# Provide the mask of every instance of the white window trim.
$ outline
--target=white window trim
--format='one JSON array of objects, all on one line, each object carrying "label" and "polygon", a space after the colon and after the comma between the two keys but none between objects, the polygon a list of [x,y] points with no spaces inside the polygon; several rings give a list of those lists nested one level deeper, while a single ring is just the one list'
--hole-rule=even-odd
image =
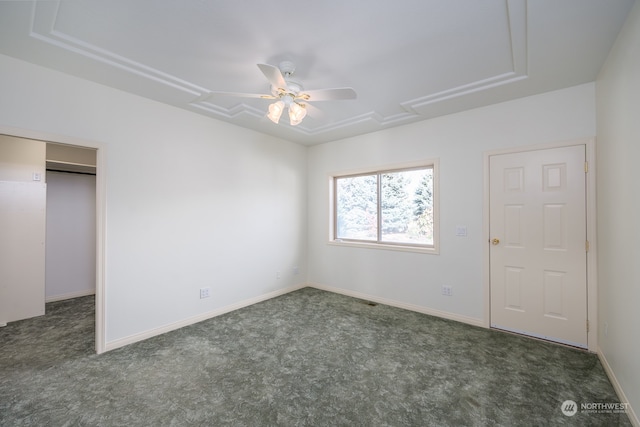
[{"label": "white window trim", "polygon": [[[386,164],[375,167],[353,169],[329,174],[328,179],[329,215],[328,240],[327,244],[337,246],[350,247],[420,253],[438,255],[440,243],[440,217],[439,176],[440,172],[439,165],[439,159],[436,158],[396,164]],[[421,167],[433,167],[433,185],[434,221],[433,238],[434,242],[432,247],[398,244],[391,244],[374,242],[346,241],[334,238],[335,216],[334,218],[335,206],[334,181],[335,177],[374,173],[414,168],[419,168]]]}]

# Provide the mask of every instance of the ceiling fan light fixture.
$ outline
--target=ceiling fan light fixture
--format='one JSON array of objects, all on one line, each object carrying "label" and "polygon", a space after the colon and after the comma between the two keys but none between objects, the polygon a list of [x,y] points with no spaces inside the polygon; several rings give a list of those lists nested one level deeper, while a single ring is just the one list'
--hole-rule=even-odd
[{"label": "ceiling fan light fixture", "polygon": [[302,122],[307,113],[305,107],[293,101],[289,107],[289,112],[290,124],[293,126],[297,125]]},{"label": "ceiling fan light fixture", "polygon": [[351,88],[344,88],[322,89],[303,92],[304,88],[300,82],[291,78],[295,69],[294,63],[285,60],[279,68],[269,64],[257,64],[259,68],[270,83],[270,94],[258,94],[223,92],[213,92],[209,94],[239,96],[252,98],[273,99],[277,101],[269,105],[267,117],[277,125],[283,112],[287,108],[289,115],[290,125],[295,126],[301,123],[307,113],[307,104],[317,101],[328,101],[352,99],[356,99],[356,92]]},{"label": "ceiling fan light fixture", "polygon": [[278,124],[280,118],[284,109],[285,105],[283,101],[278,101],[269,105],[269,112],[267,115],[268,118],[275,123]]}]

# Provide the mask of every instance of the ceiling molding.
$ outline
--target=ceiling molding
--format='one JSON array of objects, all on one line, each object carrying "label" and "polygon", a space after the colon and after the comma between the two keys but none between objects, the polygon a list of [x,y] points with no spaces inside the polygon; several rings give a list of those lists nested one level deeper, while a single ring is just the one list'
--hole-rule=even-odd
[{"label": "ceiling molding", "polygon": [[[367,6],[367,19],[351,19],[362,11],[360,6],[347,2],[332,6],[319,2],[290,9],[292,20],[308,19],[311,30],[290,38],[290,31],[280,26],[263,28],[265,16],[278,16],[273,5],[257,2],[249,11],[239,3],[231,3],[161,0],[107,3],[95,1],[32,0],[0,3],[0,53],[109,87],[292,142],[310,145],[347,138],[594,81],[635,0],[562,0],[493,0],[480,4],[475,0],[414,2],[401,9],[383,1]],[[275,125],[265,117],[269,103],[256,98],[217,97],[214,87],[237,93],[268,93],[267,84],[252,67],[257,63],[277,64],[284,60],[295,62],[305,83],[314,87],[351,86],[358,92],[357,99],[338,103],[308,103],[308,118],[294,127],[286,119]],[[278,5],[287,5],[286,0],[273,0]],[[325,24],[332,17],[336,18],[328,28]]]},{"label": "ceiling molding", "polygon": [[507,20],[508,37],[510,45],[510,55],[511,69],[504,70],[504,72],[488,78],[479,80],[403,102],[399,105],[407,111],[418,115],[425,114],[427,106],[440,102],[520,81],[528,78],[527,23],[527,0],[505,0],[505,4]]},{"label": "ceiling molding", "polygon": [[[393,126],[404,123],[407,123],[418,118],[416,113],[411,112],[401,113],[385,117],[374,111],[355,116],[342,120],[314,127],[306,125],[306,122],[291,128],[292,131],[309,136],[331,132],[365,122],[369,122],[379,127]],[[221,119],[231,119],[244,113],[257,118],[262,118],[266,116],[266,109],[258,109],[244,103],[239,103],[229,108],[222,107],[210,102],[211,94],[207,92],[203,94],[190,103],[192,107],[205,111]]]},{"label": "ceiling molding", "polygon": [[200,109],[224,119],[231,119],[241,114],[245,113],[258,118],[265,117],[266,112],[249,105],[243,103],[239,103],[230,108],[221,107],[208,101],[210,97],[210,93],[206,93],[201,95],[193,101],[189,103],[192,107]]},{"label": "ceiling molding", "polygon": [[61,0],[42,2],[34,2],[33,6],[30,36],[39,40],[90,59],[95,60],[186,93],[197,96],[207,91],[206,89],[166,73],[116,54],[63,33],[55,29]]},{"label": "ceiling molding", "polygon": [[[210,102],[211,94],[207,89],[109,51],[76,38],[55,29],[58,13],[60,9],[60,0],[46,2],[38,2],[33,4],[32,21],[30,36],[34,38],[57,47],[82,56],[91,60],[95,60],[122,70],[175,89],[187,94],[197,97],[187,105],[205,112],[214,117],[228,121],[243,115],[256,118],[263,118],[266,112],[244,103],[239,103],[229,108],[222,107]],[[375,112],[369,113],[313,128],[301,124],[289,129],[295,133],[310,136],[334,131],[368,121],[383,126],[405,121],[414,117],[416,113],[396,115],[386,118]]]},{"label": "ceiling molding", "polygon": [[[97,61],[196,97],[188,105],[217,118],[228,121],[243,115],[256,118],[263,118],[266,112],[245,103],[239,103],[229,108],[222,107],[210,102],[211,94],[207,89],[174,76],[73,37],[55,29],[60,7],[60,0],[46,2],[36,2],[33,6],[30,36],[39,40],[89,59]],[[385,116],[375,111],[311,128],[306,123],[291,128],[296,133],[311,136],[334,131],[369,122],[371,128],[395,126],[417,120],[424,112],[424,108],[429,105],[520,80],[526,78],[526,0],[505,0],[505,6],[507,10],[512,69],[502,74],[403,102],[400,105],[406,112]]]}]

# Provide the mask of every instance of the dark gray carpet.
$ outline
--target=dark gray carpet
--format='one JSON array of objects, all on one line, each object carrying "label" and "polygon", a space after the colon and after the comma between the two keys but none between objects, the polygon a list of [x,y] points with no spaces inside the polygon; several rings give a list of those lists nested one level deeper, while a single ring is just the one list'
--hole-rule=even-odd
[{"label": "dark gray carpet", "polygon": [[46,316],[13,323],[0,330],[0,426],[468,426],[559,426],[631,426],[625,414],[579,412],[571,418],[561,414],[561,403],[569,399],[578,403],[619,401],[596,356],[581,351],[381,305],[370,306],[363,301],[310,288],[304,289],[98,356],[94,354],[93,296],[48,304]]}]

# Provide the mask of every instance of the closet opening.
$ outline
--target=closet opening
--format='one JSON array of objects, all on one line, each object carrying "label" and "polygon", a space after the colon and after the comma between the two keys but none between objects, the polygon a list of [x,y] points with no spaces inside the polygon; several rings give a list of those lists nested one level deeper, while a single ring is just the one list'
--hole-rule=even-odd
[{"label": "closet opening", "polygon": [[45,303],[91,295],[95,295],[96,289],[96,149],[50,143],[46,144],[46,175],[47,193],[45,250],[46,254],[45,277]]},{"label": "closet opening", "polygon": [[[105,249],[105,147],[100,143],[0,125],[0,235],[0,281],[5,285],[0,287],[0,328],[12,322],[45,314],[45,303],[63,300],[95,294],[95,352],[101,354],[105,347],[104,255]],[[68,216],[77,218],[70,222]]]}]

